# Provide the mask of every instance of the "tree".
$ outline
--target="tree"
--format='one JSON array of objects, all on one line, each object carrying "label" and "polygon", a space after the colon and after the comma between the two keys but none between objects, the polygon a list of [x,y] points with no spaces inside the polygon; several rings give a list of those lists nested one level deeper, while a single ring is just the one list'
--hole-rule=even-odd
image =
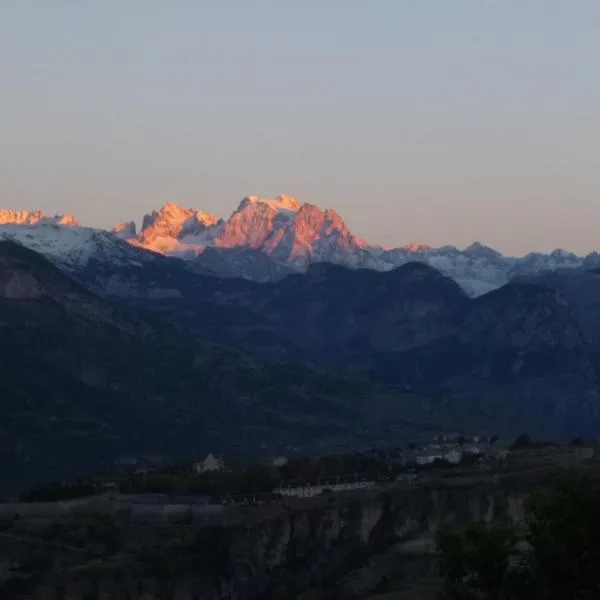
[{"label": "tree", "polygon": [[444,579],[444,594],[450,600],[474,600],[480,598],[492,600],[508,600],[512,598],[511,591],[522,580],[522,573],[510,567],[517,557],[517,545],[518,539],[510,523],[498,523],[488,527],[482,524],[473,525],[460,535],[449,528],[443,529],[439,532],[438,545],[440,556],[440,573]]},{"label": "tree", "polygon": [[512,449],[516,449],[529,448],[534,445],[532,439],[527,432],[520,434],[512,445]]},{"label": "tree", "polygon": [[443,598],[450,600],[563,600],[592,600],[600,597],[600,544],[596,541],[600,527],[600,482],[588,479],[570,478],[558,481],[552,489],[536,493],[526,503],[525,521],[520,526],[507,521],[487,526],[478,523],[462,531],[447,527],[440,530],[438,536],[440,571],[444,581]]}]

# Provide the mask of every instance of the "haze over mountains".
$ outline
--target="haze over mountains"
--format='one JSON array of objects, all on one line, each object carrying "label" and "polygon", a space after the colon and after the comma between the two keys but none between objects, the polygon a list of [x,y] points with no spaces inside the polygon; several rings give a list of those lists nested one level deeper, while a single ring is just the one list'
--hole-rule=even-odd
[{"label": "haze over mountains", "polygon": [[[293,272],[303,272],[311,263],[328,262],[354,268],[364,268],[385,271],[413,261],[426,263],[456,280],[469,295],[478,296],[507,283],[513,278],[561,268],[600,268],[600,258],[596,252],[581,258],[560,248],[548,254],[532,253],[520,258],[507,257],[477,242],[463,250],[450,246],[431,248],[424,244],[413,243],[390,250],[370,243],[353,235],[337,212],[301,202],[290,196],[279,196],[276,200],[248,195],[227,220],[199,210],[168,203],[143,217],[139,232],[134,221],[117,225],[110,232],[84,227],[70,214],[46,217],[39,211],[0,211],[0,236],[15,239],[61,262],[69,263],[87,261],[99,253],[106,253],[108,245],[119,255],[140,258],[140,254],[129,253],[116,239],[126,242],[132,247],[181,258],[222,276],[235,276],[260,281],[275,281]],[[55,225],[68,227],[59,230]]]}]

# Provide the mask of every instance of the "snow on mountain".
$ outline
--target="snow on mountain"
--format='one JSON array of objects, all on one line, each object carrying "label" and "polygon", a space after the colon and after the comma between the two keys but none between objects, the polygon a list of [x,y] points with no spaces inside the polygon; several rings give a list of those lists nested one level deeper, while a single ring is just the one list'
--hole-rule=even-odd
[{"label": "snow on mountain", "polygon": [[79,226],[77,219],[70,213],[61,214],[50,217],[45,216],[43,212],[39,210],[33,211],[24,210],[20,211],[8,210],[0,210],[0,224],[8,224],[31,225],[41,222],[45,222],[68,226]]},{"label": "snow on mountain", "polygon": [[116,226],[110,231],[115,235],[121,239],[126,240],[131,240],[137,237],[137,230],[136,225],[134,221],[127,222],[121,223]]},{"label": "snow on mountain", "polygon": [[287,196],[280,196],[275,199],[266,199],[254,196],[250,196],[244,199],[228,221],[223,224],[216,233],[212,242],[213,246],[228,248],[243,246],[261,251],[276,261],[298,267],[307,267],[311,262],[324,261],[360,266],[355,259],[369,247],[367,243],[352,236],[340,216],[332,210],[321,211],[318,207],[307,203],[302,204],[294,198]]},{"label": "snow on mountain", "polygon": [[[372,245],[352,234],[338,213],[330,209],[323,210],[309,203],[302,203],[294,197],[282,195],[274,199],[248,195],[226,221],[206,212],[169,202],[158,210],[144,216],[139,233],[133,221],[118,225],[110,232],[80,226],[77,220],[69,214],[46,217],[40,212],[0,210],[0,237],[14,239],[66,265],[84,265],[92,258],[104,261],[136,261],[141,264],[151,256],[146,251],[193,260],[199,268],[205,267],[224,276],[239,276],[262,281],[279,279],[289,273],[305,270],[312,263],[327,262],[354,268],[390,270],[409,262],[426,263],[456,280],[470,296],[478,296],[503,285],[515,277],[534,275],[545,271],[569,268],[594,268],[600,266],[600,257],[596,252],[582,258],[560,249],[548,254],[532,253],[520,258],[505,257],[495,250],[476,242],[462,251],[450,245],[435,249],[418,242],[389,250]],[[209,252],[202,258],[207,247]]]},{"label": "snow on mountain", "polygon": [[183,254],[189,251],[200,250],[210,242],[210,234],[222,221],[215,216],[199,210],[188,208],[184,208],[174,203],[167,203],[159,210],[144,216],[141,231],[133,243],[143,248],[164,254]]},{"label": "snow on mountain", "polygon": [[51,219],[41,218],[31,224],[7,223],[0,225],[0,239],[12,240],[46,256],[59,265],[69,269],[84,268],[93,260],[97,262],[107,261],[112,265],[127,264],[134,263],[139,264],[152,255],[144,251],[137,249],[111,233],[103,230],[86,227],[58,224],[60,220],[56,221]]},{"label": "snow on mountain", "polygon": [[[516,276],[527,275],[558,268],[574,268],[600,263],[597,256],[581,258],[562,250],[557,250],[548,255],[535,253],[521,258],[504,257],[501,253],[478,242],[462,250],[449,246],[433,248],[419,242],[387,250],[356,237],[349,231],[341,216],[331,209],[324,210],[290,196],[280,196],[274,199],[248,195],[240,204],[227,221],[221,221],[211,215],[171,205],[159,211],[162,218],[145,223],[134,244],[168,254],[199,254],[207,247],[228,249],[241,248],[261,252],[279,264],[303,270],[314,262],[330,262],[354,268],[389,270],[411,261],[424,262],[458,281],[465,291],[473,296],[481,295],[506,283]],[[181,235],[182,214],[187,218],[194,214],[201,214],[200,225],[191,236]],[[156,221],[160,222],[160,244],[153,235]],[[266,271],[259,280],[267,280],[270,274]]]}]

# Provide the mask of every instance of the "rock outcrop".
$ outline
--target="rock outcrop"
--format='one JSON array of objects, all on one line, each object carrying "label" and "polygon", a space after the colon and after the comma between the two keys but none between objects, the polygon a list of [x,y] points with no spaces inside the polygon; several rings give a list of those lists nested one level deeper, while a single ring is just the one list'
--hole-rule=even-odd
[{"label": "rock outcrop", "polygon": [[[60,588],[66,600],[102,599],[161,600],[260,600],[363,598],[376,592],[386,592],[400,582],[412,582],[436,576],[435,535],[440,524],[448,522],[469,524],[499,517],[522,518],[523,488],[471,481],[468,485],[438,485],[392,490],[360,496],[320,498],[307,505],[236,513],[223,523],[210,526],[191,523],[161,528],[161,536],[146,525],[143,548],[135,545],[137,526],[123,522],[119,525],[129,537],[117,556],[108,558],[101,569],[83,566],[89,559],[72,555],[69,561],[83,564],[59,575],[49,573],[34,583],[30,599],[51,598]],[[66,554],[56,558],[56,565],[67,559]]]}]

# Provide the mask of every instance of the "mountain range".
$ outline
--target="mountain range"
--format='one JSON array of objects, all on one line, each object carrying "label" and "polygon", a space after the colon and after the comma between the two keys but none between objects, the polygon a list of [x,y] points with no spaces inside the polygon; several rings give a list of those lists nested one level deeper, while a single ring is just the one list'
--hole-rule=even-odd
[{"label": "mountain range", "polygon": [[[140,232],[130,223],[108,231],[81,226],[72,215],[46,217],[40,213],[0,211],[0,296],[0,457],[7,481],[35,480],[98,469],[125,452],[148,452],[187,457],[211,450],[248,457],[289,451],[313,453],[383,444],[399,444],[441,431],[480,432],[512,437],[525,430],[538,437],[565,438],[579,434],[594,434],[600,425],[600,275],[593,255],[582,259],[562,252],[511,259],[478,245],[462,251],[416,247],[386,251],[354,238],[336,214],[284,197],[270,201],[247,197],[228,221],[170,204],[144,218]],[[465,281],[483,282],[494,270],[510,281],[479,295],[465,289]],[[387,256],[403,256],[398,265],[377,263]],[[431,266],[444,256],[446,269]]]},{"label": "mountain range", "polygon": [[422,262],[453,278],[471,296],[478,296],[504,285],[515,278],[563,268],[600,268],[600,256],[595,252],[581,258],[560,248],[548,254],[532,253],[522,257],[508,257],[477,242],[462,250],[449,246],[434,248],[418,243],[391,249],[371,244],[353,235],[337,212],[301,202],[289,195],[271,199],[248,195],[227,220],[196,209],[184,208],[172,202],[143,217],[139,232],[134,221],[120,224],[108,231],[84,227],[70,214],[46,217],[39,211],[0,211],[0,237],[15,239],[65,265],[81,268],[91,262],[147,262],[151,259],[135,249],[185,260],[193,268],[229,277],[240,277],[262,282],[279,280],[291,273],[304,272],[311,263],[326,262],[349,267],[387,271],[412,261]]},{"label": "mountain range", "polygon": [[262,358],[212,342],[143,312],[114,303],[90,291],[39,254],[12,242],[0,242],[0,464],[3,474],[0,488],[56,478],[84,474],[108,468],[120,455],[149,453],[190,459],[216,450],[230,457],[253,457],[293,452],[318,453],[328,450],[357,448],[414,434],[416,428],[404,419],[406,413],[426,423],[429,417],[419,409],[420,398],[397,387],[356,372],[338,372]]}]

